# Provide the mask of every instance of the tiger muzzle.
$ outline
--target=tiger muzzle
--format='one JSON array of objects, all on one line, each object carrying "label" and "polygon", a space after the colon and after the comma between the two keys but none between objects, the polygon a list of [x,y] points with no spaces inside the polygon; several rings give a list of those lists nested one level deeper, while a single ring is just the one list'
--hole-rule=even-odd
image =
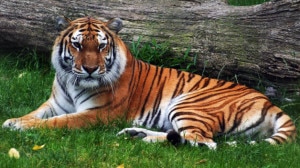
[{"label": "tiger muzzle", "polygon": [[86,72],[91,75],[93,73],[99,69],[101,67],[95,66],[91,67],[87,66],[82,66],[82,69]]}]

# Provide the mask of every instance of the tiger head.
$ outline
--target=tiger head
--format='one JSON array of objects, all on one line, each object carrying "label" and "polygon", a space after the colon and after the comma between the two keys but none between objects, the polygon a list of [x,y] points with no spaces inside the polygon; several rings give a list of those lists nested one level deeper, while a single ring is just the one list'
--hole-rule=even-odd
[{"label": "tiger head", "polygon": [[120,76],[125,67],[126,59],[122,51],[124,46],[118,44],[123,42],[118,38],[117,33],[122,29],[122,22],[118,17],[107,22],[100,21],[89,17],[84,18],[80,18],[73,21],[68,20],[68,26],[60,35],[56,40],[53,48],[52,59],[52,63],[59,78],[63,79],[67,82],[83,88],[96,88],[105,85],[112,85]]}]

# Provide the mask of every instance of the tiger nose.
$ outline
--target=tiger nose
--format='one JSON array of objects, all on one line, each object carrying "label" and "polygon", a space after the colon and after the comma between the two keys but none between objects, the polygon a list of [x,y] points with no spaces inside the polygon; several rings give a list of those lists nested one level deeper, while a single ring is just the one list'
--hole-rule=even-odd
[{"label": "tiger nose", "polygon": [[97,66],[89,67],[91,66],[86,66],[82,65],[82,69],[88,73],[91,74],[97,70],[99,68]]}]

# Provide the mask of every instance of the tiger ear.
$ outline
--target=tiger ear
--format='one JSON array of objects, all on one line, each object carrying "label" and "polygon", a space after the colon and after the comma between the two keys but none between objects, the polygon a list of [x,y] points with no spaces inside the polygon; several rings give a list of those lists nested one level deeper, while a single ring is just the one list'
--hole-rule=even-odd
[{"label": "tiger ear", "polygon": [[106,25],[108,28],[116,33],[117,33],[122,29],[123,25],[122,20],[119,18],[116,18],[112,19],[107,22],[106,21]]},{"label": "tiger ear", "polygon": [[65,16],[59,16],[61,17],[57,17],[56,22],[57,20],[57,24],[56,27],[58,31],[60,31],[64,29],[69,26],[72,21],[72,20],[68,18]]}]

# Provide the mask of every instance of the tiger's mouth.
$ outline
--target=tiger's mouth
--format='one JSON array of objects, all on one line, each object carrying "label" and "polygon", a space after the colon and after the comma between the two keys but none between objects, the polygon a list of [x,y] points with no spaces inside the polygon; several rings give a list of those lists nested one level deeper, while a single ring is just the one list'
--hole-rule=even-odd
[{"label": "tiger's mouth", "polygon": [[100,79],[102,75],[92,75],[90,74],[86,75],[82,76],[84,75],[79,75],[75,74],[75,75],[77,79],[77,80],[81,81],[90,82],[97,81],[102,80]]},{"label": "tiger's mouth", "polygon": [[97,79],[91,76],[87,76],[89,77],[82,78],[81,80],[84,80],[88,82],[88,81],[92,81]]}]

